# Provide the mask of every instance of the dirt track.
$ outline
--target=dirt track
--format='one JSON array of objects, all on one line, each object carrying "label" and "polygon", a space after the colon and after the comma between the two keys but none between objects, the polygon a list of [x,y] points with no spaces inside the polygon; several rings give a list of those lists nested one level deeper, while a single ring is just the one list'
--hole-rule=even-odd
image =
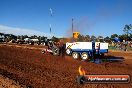
[{"label": "dirt track", "polygon": [[70,57],[66,56],[65,57],[57,56],[53,56],[49,54],[41,54],[40,49],[36,49],[22,48],[25,46],[20,47],[3,45],[0,45],[0,74],[10,79],[14,80],[21,85],[26,85],[26,87],[33,88],[131,88],[132,86],[132,82],[131,82],[128,84],[90,84],[78,85],[76,82],[76,76],[79,75],[78,68],[80,66],[82,66],[85,70],[87,75],[88,74],[130,74],[131,77],[132,75],[132,53],[130,52],[114,52],[110,51],[109,54],[107,54],[106,58],[119,58],[123,59],[123,62],[115,61],[113,63],[111,62],[104,62],[100,64],[96,64],[91,62],[83,62],[78,60],[74,60]]}]

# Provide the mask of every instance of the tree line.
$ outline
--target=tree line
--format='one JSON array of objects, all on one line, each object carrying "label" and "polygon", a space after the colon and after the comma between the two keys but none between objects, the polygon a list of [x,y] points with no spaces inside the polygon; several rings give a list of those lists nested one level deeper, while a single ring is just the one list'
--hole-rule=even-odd
[{"label": "tree line", "polygon": [[124,27],[123,32],[125,32],[121,35],[115,34],[110,35],[112,36],[107,36],[105,37],[101,36],[101,35],[97,37],[93,35],[92,36],[88,35],[79,35],[78,39],[76,40],[79,41],[98,41],[102,40],[106,42],[116,41],[115,40],[117,41],[118,39],[121,43],[123,40],[128,41],[132,41],[132,25],[130,24],[128,25],[127,23]]},{"label": "tree line", "polygon": [[[88,35],[80,35],[82,34],[79,35],[77,40],[75,41],[80,41],[81,42],[86,41],[84,42],[97,41],[101,41],[110,42],[116,39],[120,40],[122,42],[124,40],[128,41],[132,41],[132,26],[130,23],[129,25],[127,24],[125,25],[123,30],[124,34],[120,35],[116,34],[113,34],[110,36],[105,37],[101,36],[101,35],[97,37],[93,35],[92,36]],[[12,34],[8,34],[0,33],[0,36],[4,35],[2,36],[4,36],[6,41],[9,41],[13,39],[14,40],[20,39],[23,40],[26,38],[35,39],[37,39],[41,41],[46,41],[47,37],[43,36],[39,36],[33,35],[34,36],[23,35],[19,35],[17,36]],[[61,39],[66,39],[64,38],[58,38],[54,36],[50,39],[54,41],[59,41]]]}]

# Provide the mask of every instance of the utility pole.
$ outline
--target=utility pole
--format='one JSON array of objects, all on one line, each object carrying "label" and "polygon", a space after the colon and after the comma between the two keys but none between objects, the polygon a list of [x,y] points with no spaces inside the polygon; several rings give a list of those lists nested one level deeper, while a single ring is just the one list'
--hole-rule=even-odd
[{"label": "utility pole", "polygon": [[50,35],[51,33],[51,29],[52,31],[51,25],[50,23],[49,27],[50,25]]},{"label": "utility pole", "polygon": [[74,28],[74,22],[73,24],[74,20],[72,17],[72,42],[75,41],[74,38],[74,32],[73,34]]},{"label": "utility pole", "polygon": [[[52,20],[53,13],[52,8],[48,9],[50,10],[50,16]],[[50,28],[50,35],[52,31],[51,24],[49,24]]]},{"label": "utility pole", "polygon": [[74,19],[72,17],[72,35],[73,33],[73,23]]}]

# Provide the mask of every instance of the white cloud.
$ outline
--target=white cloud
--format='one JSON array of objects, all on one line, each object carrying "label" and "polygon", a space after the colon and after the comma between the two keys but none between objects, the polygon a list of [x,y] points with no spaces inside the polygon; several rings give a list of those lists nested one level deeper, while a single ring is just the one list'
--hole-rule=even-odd
[{"label": "white cloud", "polygon": [[45,36],[49,38],[51,38],[51,37],[56,35],[51,34],[38,31],[29,29],[21,28],[16,28],[3,25],[0,25],[0,32],[3,33],[8,34],[21,35],[26,35],[30,36],[34,35],[41,36]]}]

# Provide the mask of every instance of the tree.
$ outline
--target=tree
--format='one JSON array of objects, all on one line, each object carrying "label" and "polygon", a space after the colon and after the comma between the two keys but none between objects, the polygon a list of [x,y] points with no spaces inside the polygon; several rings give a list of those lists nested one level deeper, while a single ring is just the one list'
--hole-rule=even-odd
[{"label": "tree", "polygon": [[112,34],[111,37],[111,39],[118,37],[118,35],[116,34]]},{"label": "tree", "polygon": [[128,36],[125,34],[121,35],[119,35],[119,39],[122,41],[128,39]]},{"label": "tree", "polygon": [[130,24],[128,25],[126,24],[123,31],[124,31],[126,36],[127,36],[125,40],[131,40],[132,29],[132,25]]},{"label": "tree", "polygon": [[132,34],[130,34],[130,39],[132,42]]},{"label": "tree", "polygon": [[37,37],[38,36],[34,35],[29,38],[33,39],[37,39]]},{"label": "tree", "polygon": [[91,37],[91,41],[95,41],[96,39],[96,38],[93,34]]},{"label": "tree", "polygon": [[103,38],[104,40],[103,36],[98,36],[97,41],[102,42],[103,42]]},{"label": "tree", "polygon": [[24,40],[24,36],[22,34],[20,37],[21,40]]},{"label": "tree", "polygon": [[24,38],[28,38],[28,36],[26,35],[24,35]]},{"label": "tree", "polygon": [[130,34],[131,34],[132,30],[132,25],[131,24],[129,25],[126,24],[123,31],[124,31],[127,36]]},{"label": "tree", "polygon": [[105,43],[106,42],[109,42],[110,44],[111,40],[108,36],[104,38]]},{"label": "tree", "polygon": [[78,37],[77,41],[82,42],[84,41],[84,36],[79,34]]},{"label": "tree", "polygon": [[10,36],[11,39],[17,40],[17,36],[16,36],[12,34]]},{"label": "tree", "polygon": [[41,41],[46,42],[47,41],[47,37],[42,36],[41,39]]},{"label": "tree", "polygon": [[98,36],[99,39],[102,39],[104,37],[102,36]]},{"label": "tree", "polygon": [[90,42],[88,41],[90,41],[90,36],[88,35],[85,36],[86,41]]},{"label": "tree", "polygon": [[17,39],[21,39],[21,36],[19,35],[18,34]]},{"label": "tree", "polygon": [[4,35],[4,33],[0,33],[0,35]]},{"label": "tree", "polygon": [[50,39],[55,42],[59,42],[59,38],[58,38],[54,36]]},{"label": "tree", "polygon": [[8,42],[12,40],[17,40],[17,36],[16,36],[12,34],[4,34],[5,40],[7,42]]}]

